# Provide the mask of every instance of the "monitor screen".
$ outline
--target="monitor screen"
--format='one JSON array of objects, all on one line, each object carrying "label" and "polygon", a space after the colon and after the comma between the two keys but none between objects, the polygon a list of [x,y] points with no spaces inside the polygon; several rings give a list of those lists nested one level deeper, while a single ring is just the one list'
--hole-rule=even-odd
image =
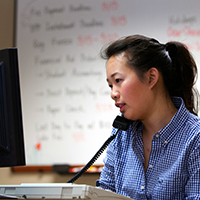
[{"label": "monitor screen", "polygon": [[24,144],[23,129],[22,114],[21,103],[20,86],[18,64],[18,57],[17,48],[10,48],[6,49],[0,50],[0,167],[5,167],[18,166],[25,165],[25,155]]}]

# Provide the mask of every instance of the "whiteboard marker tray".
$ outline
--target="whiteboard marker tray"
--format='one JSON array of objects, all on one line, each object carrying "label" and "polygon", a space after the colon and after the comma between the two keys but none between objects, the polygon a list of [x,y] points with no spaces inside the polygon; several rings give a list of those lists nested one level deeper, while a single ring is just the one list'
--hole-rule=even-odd
[{"label": "whiteboard marker tray", "polygon": [[28,199],[70,199],[77,200],[75,199],[96,200],[126,200],[130,200],[130,198],[117,194],[111,191],[103,190],[103,189],[87,185],[76,184],[68,183],[48,183],[43,184],[37,183],[39,184],[32,184],[10,185],[0,185],[0,198],[4,198],[4,200],[6,196],[7,198]]}]

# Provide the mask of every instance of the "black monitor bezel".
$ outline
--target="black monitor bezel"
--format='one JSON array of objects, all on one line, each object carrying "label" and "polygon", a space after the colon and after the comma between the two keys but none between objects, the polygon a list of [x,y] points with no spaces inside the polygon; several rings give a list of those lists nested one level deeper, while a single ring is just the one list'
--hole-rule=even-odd
[{"label": "black monitor bezel", "polygon": [[24,140],[23,129],[22,108],[21,104],[20,81],[19,76],[18,59],[18,55],[17,48],[9,48],[7,49],[0,50],[0,54],[1,72],[1,78],[3,75],[3,79],[4,90],[5,91],[1,90],[4,100],[4,105],[1,105],[1,110],[4,109],[3,114],[4,112],[4,120],[1,120],[4,124],[5,129],[4,133],[0,133],[6,135],[7,139],[7,144],[3,145],[4,146],[0,151],[0,167],[9,167],[20,166],[25,165],[25,151]]}]

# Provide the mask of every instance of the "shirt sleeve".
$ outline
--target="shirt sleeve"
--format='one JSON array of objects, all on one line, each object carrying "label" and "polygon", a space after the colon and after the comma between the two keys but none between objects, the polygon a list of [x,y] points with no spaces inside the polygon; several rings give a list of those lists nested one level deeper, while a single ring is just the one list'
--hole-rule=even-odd
[{"label": "shirt sleeve", "polygon": [[188,169],[190,176],[190,177],[185,188],[186,199],[189,200],[195,200],[200,199],[200,135],[197,136],[199,137],[198,139],[195,146],[196,146],[190,155],[190,157],[188,165]]},{"label": "shirt sleeve", "polygon": [[115,149],[112,141],[111,144],[108,146],[105,158],[104,159],[104,166],[101,173],[100,178],[100,179],[96,181],[96,186],[104,189],[108,189],[114,192],[116,192],[115,188],[115,184],[114,167],[114,153]]}]

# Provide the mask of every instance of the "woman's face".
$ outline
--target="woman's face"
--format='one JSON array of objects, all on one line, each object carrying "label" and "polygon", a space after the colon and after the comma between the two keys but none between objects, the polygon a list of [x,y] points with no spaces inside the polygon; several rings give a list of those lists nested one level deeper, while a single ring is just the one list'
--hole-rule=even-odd
[{"label": "woman's face", "polygon": [[106,68],[107,77],[107,81],[109,86],[111,89],[111,97],[115,102],[115,106],[119,108],[121,113],[123,113],[125,118],[129,119],[134,120],[140,119],[141,120],[148,116],[148,113],[150,109],[149,106],[150,88],[148,82],[149,81],[141,81],[138,77],[134,70],[127,66],[126,62],[126,58],[123,53],[118,55],[114,56],[113,56],[108,60]]}]

